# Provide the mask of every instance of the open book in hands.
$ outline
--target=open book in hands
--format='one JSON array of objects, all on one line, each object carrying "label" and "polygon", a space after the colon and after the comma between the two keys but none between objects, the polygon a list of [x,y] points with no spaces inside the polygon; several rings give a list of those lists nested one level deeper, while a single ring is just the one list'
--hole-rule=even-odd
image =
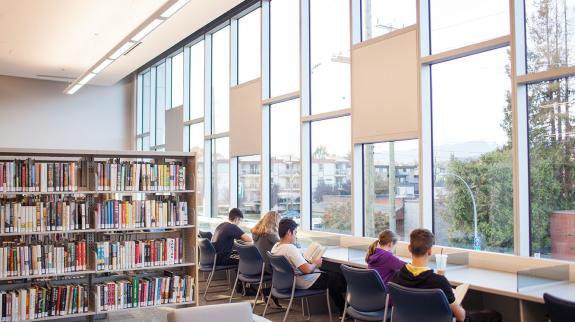
[{"label": "open book in hands", "polygon": [[455,299],[455,303],[460,304],[463,300],[469,288],[470,284],[469,283],[465,283],[457,286],[454,290]]},{"label": "open book in hands", "polygon": [[310,263],[314,263],[315,262],[323,256],[326,250],[326,248],[322,246],[318,243],[316,242],[312,242],[305,251],[303,255],[306,260]]}]

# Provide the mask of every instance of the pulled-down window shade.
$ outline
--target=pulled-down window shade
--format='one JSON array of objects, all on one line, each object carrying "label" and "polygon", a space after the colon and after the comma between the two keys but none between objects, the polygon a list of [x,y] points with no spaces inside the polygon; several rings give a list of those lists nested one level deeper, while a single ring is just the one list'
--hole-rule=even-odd
[{"label": "pulled-down window shade", "polygon": [[260,79],[256,79],[231,88],[230,93],[230,129],[229,133],[230,141],[230,157],[250,155],[257,155],[261,154],[262,117],[261,100],[261,83]]},{"label": "pulled-down window shade", "polygon": [[352,64],[351,68],[352,78],[352,135],[354,144],[417,138],[419,137],[418,88],[418,78],[417,39],[415,26],[411,26],[356,45],[352,48]]}]

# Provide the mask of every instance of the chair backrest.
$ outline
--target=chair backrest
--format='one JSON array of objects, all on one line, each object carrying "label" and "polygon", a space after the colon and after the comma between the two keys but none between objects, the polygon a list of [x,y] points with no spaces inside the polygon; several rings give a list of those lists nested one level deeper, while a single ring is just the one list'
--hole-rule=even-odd
[{"label": "chair backrest", "polygon": [[387,293],[384,283],[378,272],[372,269],[363,269],[353,268],[346,265],[341,265],[341,270],[347,282],[347,300],[349,305],[355,309],[362,312],[370,312],[384,310]]},{"label": "chair backrest", "polygon": [[392,321],[397,322],[419,321],[434,322],[451,322],[453,319],[453,314],[446,297],[442,290],[438,289],[417,289],[404,287],[391,282],[387,286],[394,304],[392,316]]},{"label": "chair backrest", "polygon": [[213,265],[216,253],[215,249],[211,241],[205,238],[199,238],[198,241],[200,264],[202,266],[209,266]]},{"label": "chair backrest", "polygon": [[171,310],[167,316],[167,322],[173,322],[205,321],[214,321],[212,322],[225,321],[252,322],[254,321],[251,306],[248,302],[236,302],[238,303],[225,304],[221,304],[193,307],[188,307]]},{"label": "chair backrest", "polygon": [[575,317],[575,303],[554,296],[544,292],[543,296],[546,308],[551,322],[555,322],[572,321]]},{"label": "chair backrest", "polygon": [[290,290],[293,286],[293,279],[295,274],[294,270],[288,260],[284,256],[280,255],[274,255],[268,252],[269,261],[273,271],[272,278],[272,287],[279,291],[285,291]]},{"label": "chair backrest", "polygon": [[211,240],[213,235],[212,234],[211,232],[207,231],[198,231],[198,236],[201,238],[205,238],[209,240]]},{"label": "chair backrest", "polygon": [[252,276],[261,274],[264,261],[258,249],[253,245],[246,245],[235,242],[235,248],[239,255],[239,261],[238,270],[240,274],[248,275]]}]

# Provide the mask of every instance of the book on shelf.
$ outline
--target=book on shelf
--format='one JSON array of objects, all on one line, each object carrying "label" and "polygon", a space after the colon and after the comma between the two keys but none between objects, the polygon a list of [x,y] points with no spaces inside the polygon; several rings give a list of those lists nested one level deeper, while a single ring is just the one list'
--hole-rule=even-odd
[{"label": "book on shelf", "polygon": [[318,243],[316,242],[312,242],[307,248],[302,256],[310,263],[316,262],[318,260],[325,254],[326,248]]},{"label": "book on shelf", "polygon": [[50,195],[39,198],[25,198],[24,200],[16,201],[4,200],[0,202],[0,233],[14,233],[37,232],[60,231],[64,232],[68,231],[90,229],[86,204],[83,199],[69,198],[63,198],[59,196]]},{"label": "book on shelf", "polygon": [[170,198],[166,198],[162,200],[134,200],[130,201],[122,200],[108,200],[94,205],[93,215],[96,229],[147,228],[188,225],[187,202]]},{"label": "book on shelf", "polygon": [[97,191],[170,191],[185,190],[186,167],[180,162],[157,163],[151,162],[143,162],[123,161],[116,158],[103,161],[97,161],[95,168],[94,179]]},{"label": "book on shelf", "polygon": [[138,268],[165,266],[183,263],[183,240],[178,236],[173,238],[166,238],[146,240],[122,241],[108,241],[96,242],[95,248],[96,266],[96,271],[117,270],[126,270]]},{"label": "book on shelf", "polygon": [[0,278],[15,277],[25,277],[33,275],[62,274],[69,272],[85,271],[87,268],[86,243],[85,239],[75,241],[49,241],[45,243],[26,243],[14,241],[5,241],[0,248]]},{"label": "book on shelf", "polygon": [[144,277],[132,277],[116,281],[111,281],[94,285],[93,292],[96,312],[102,312],[119,310],[133,308],[154,306],[173,303],[189,303],[193,301],[194,277],[187,275],[182,276],[171,273],[166,273],[166,276]]},{"label": "book on shelf", "polygon": [[87,172],[88,166],[86,160],[74,161],[59,161],[53,162],[39,161],[29,158],[24,160],[4,161],[0,162],[0,192],[71,192],[78,191],[80,187],[84,188],[88,186],[88,177]]},{"label": "book on shelf", "polygon": [[0,311],[1,321],[14,321],[31,320],[55,316],[64,316],[88,312],[88,290],[84,285],[71,284],[52,286],[45,286],[32,284],[31,287],[0,291]]}]

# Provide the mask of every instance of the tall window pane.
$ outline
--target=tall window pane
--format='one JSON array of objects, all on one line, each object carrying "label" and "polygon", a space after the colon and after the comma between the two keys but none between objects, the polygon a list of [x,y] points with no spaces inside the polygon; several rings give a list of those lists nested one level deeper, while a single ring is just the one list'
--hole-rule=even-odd
[{"label": "tall window pane", "polygon": [[227,26],[212,35],[212,100],[214,133],[218,133],[227,132],[229,128],[229,115],[230,67],[230,37],[229,26]]},{"label": "tall window pane", "polygon": [[364,156],[364,202],[365,224],[365,236],[377,237],[380,232],[386,229],[390,229],[396,232],[402,240],[408,240],[409,232],[419,226],[419,140],[411,140],[365,144],[363,148]]},{"label": "tall window pane", "polygon": [[525,0],[526,18],[527,65],[528,72],[536,72],[554,68],[572,66],[575,64],[575,43],[573,26],[575,25],[575,1],[570,0],[556,1]]},{"label": "tall window pane", "polygon": [[182,52],[172,57],[171,83],[171,107],[175,107],[183,105],[183,84],[184,78],[183,71],[183,52]]},{"label": "tall window pane", "polygon": [[300,217],[301,176],[300,153],[300,99],[296,99],[276,104],[270,106],[270,154],[271,158],[270,162],[271,166],[270,181],[270,208],[279,211],[282,216],[287,216],[299,221]]},{"label": "tall window pane", "polygon": [[532,255],[571,260],[575,260],[575,115],[573,102],[575,83],[575,77],[561,79],[528,85],[529,145],[530,202],[531,228],[531,245]]},{"label": "tall window pane", "polygon": [[197,123],[189,126],[189,144],[189,151],[196,153],[196,185],[195,189],[196,197],[196,210],[197,214],[201,216],[204,215],[203,203],[204,199],[204,138],[204,123]]},{"label": "tall window pane", "polygon": [[311,93],[311,114],[326,112],[350,107],[350,35],[349,0],[315,0],[310,2],[310,25]]},{"label": "tall window pane", "polygon": [[[432,87],[434,199],[434,226],[437,244],[502,252],[513,252],[513,200],[512,177],[510,79],[507,71],[509,67],[508,48],[503,48],[443,63],[432,66]],[[474,233],[475,226],[474,215],[476,211],[477,217],[478,240]]]},{"label": "tall window pane", "polygon": [[204,113],[204,62],[204,42],[203,40],[190,47],[190,114],[188,119],[194,119],[203,117]]},{"label": "tall window pane", "polygon": [[299,79],[300,75],[299,70],[299,34],[300,30],[299,21],[299,1],[289,0],[273,0],[270,3],[270,74],[271,81],[270,88],[271,96],[273,97],[299,90]]},{"label": "tall window pane", "polygon": [[238,208],[242,210],[246,219],[258,221],[260,217],[261,197],[261,157],[257,155],[252,156],[238,157],[238,197]]},{"label": "tall window pane", "polygon": [[507,35],[509,34],[509,2],[500,0],[486,0],[482,1],[468,0],[430,0],[431,52],[436,53]]},{"label": "tall window pane", "polygon": [[412,0],[362,0],[362,14],[361,18],[362,22],[362,40],[366,40],[406,27],[416,23],[416,1]]},{"label": "tall window pane", "polygon": [[150,132],[150,125],[151,101],[151,72],[147,72],[143,75],[143,79],[142,104],[143,108],[142,112],[143,116],[142,133]]},{"label": "tall window pane", "polygon": [[161,145],[165,143],[165,121],[166,99],[166,64],[162,63],[156,67],[156,93],[155,116],[155,141],[154,145]]},{"label": "tall window pane", "polygon": [[341,117],[311,123],[311,151],[312,199],[312,229],[341,233],[351,233],[351,214],[352,210],[351,187],[351,117]]},{"label": "tall window pane", "polygon": [[226,137],[213,140],[212,173],[212,194],[213,202],[212,217],[216,217],[227,218],[230,205],[229,192],[230,194],[229,185],[229,138]]},{"label": "tall window pane", "polygon": [[242,83],[260,77],[260,69],[261,41],[260,37],[261,31],[261,19],[260,10],[259,8],[244,16],[238,20],[238,83]]}]

